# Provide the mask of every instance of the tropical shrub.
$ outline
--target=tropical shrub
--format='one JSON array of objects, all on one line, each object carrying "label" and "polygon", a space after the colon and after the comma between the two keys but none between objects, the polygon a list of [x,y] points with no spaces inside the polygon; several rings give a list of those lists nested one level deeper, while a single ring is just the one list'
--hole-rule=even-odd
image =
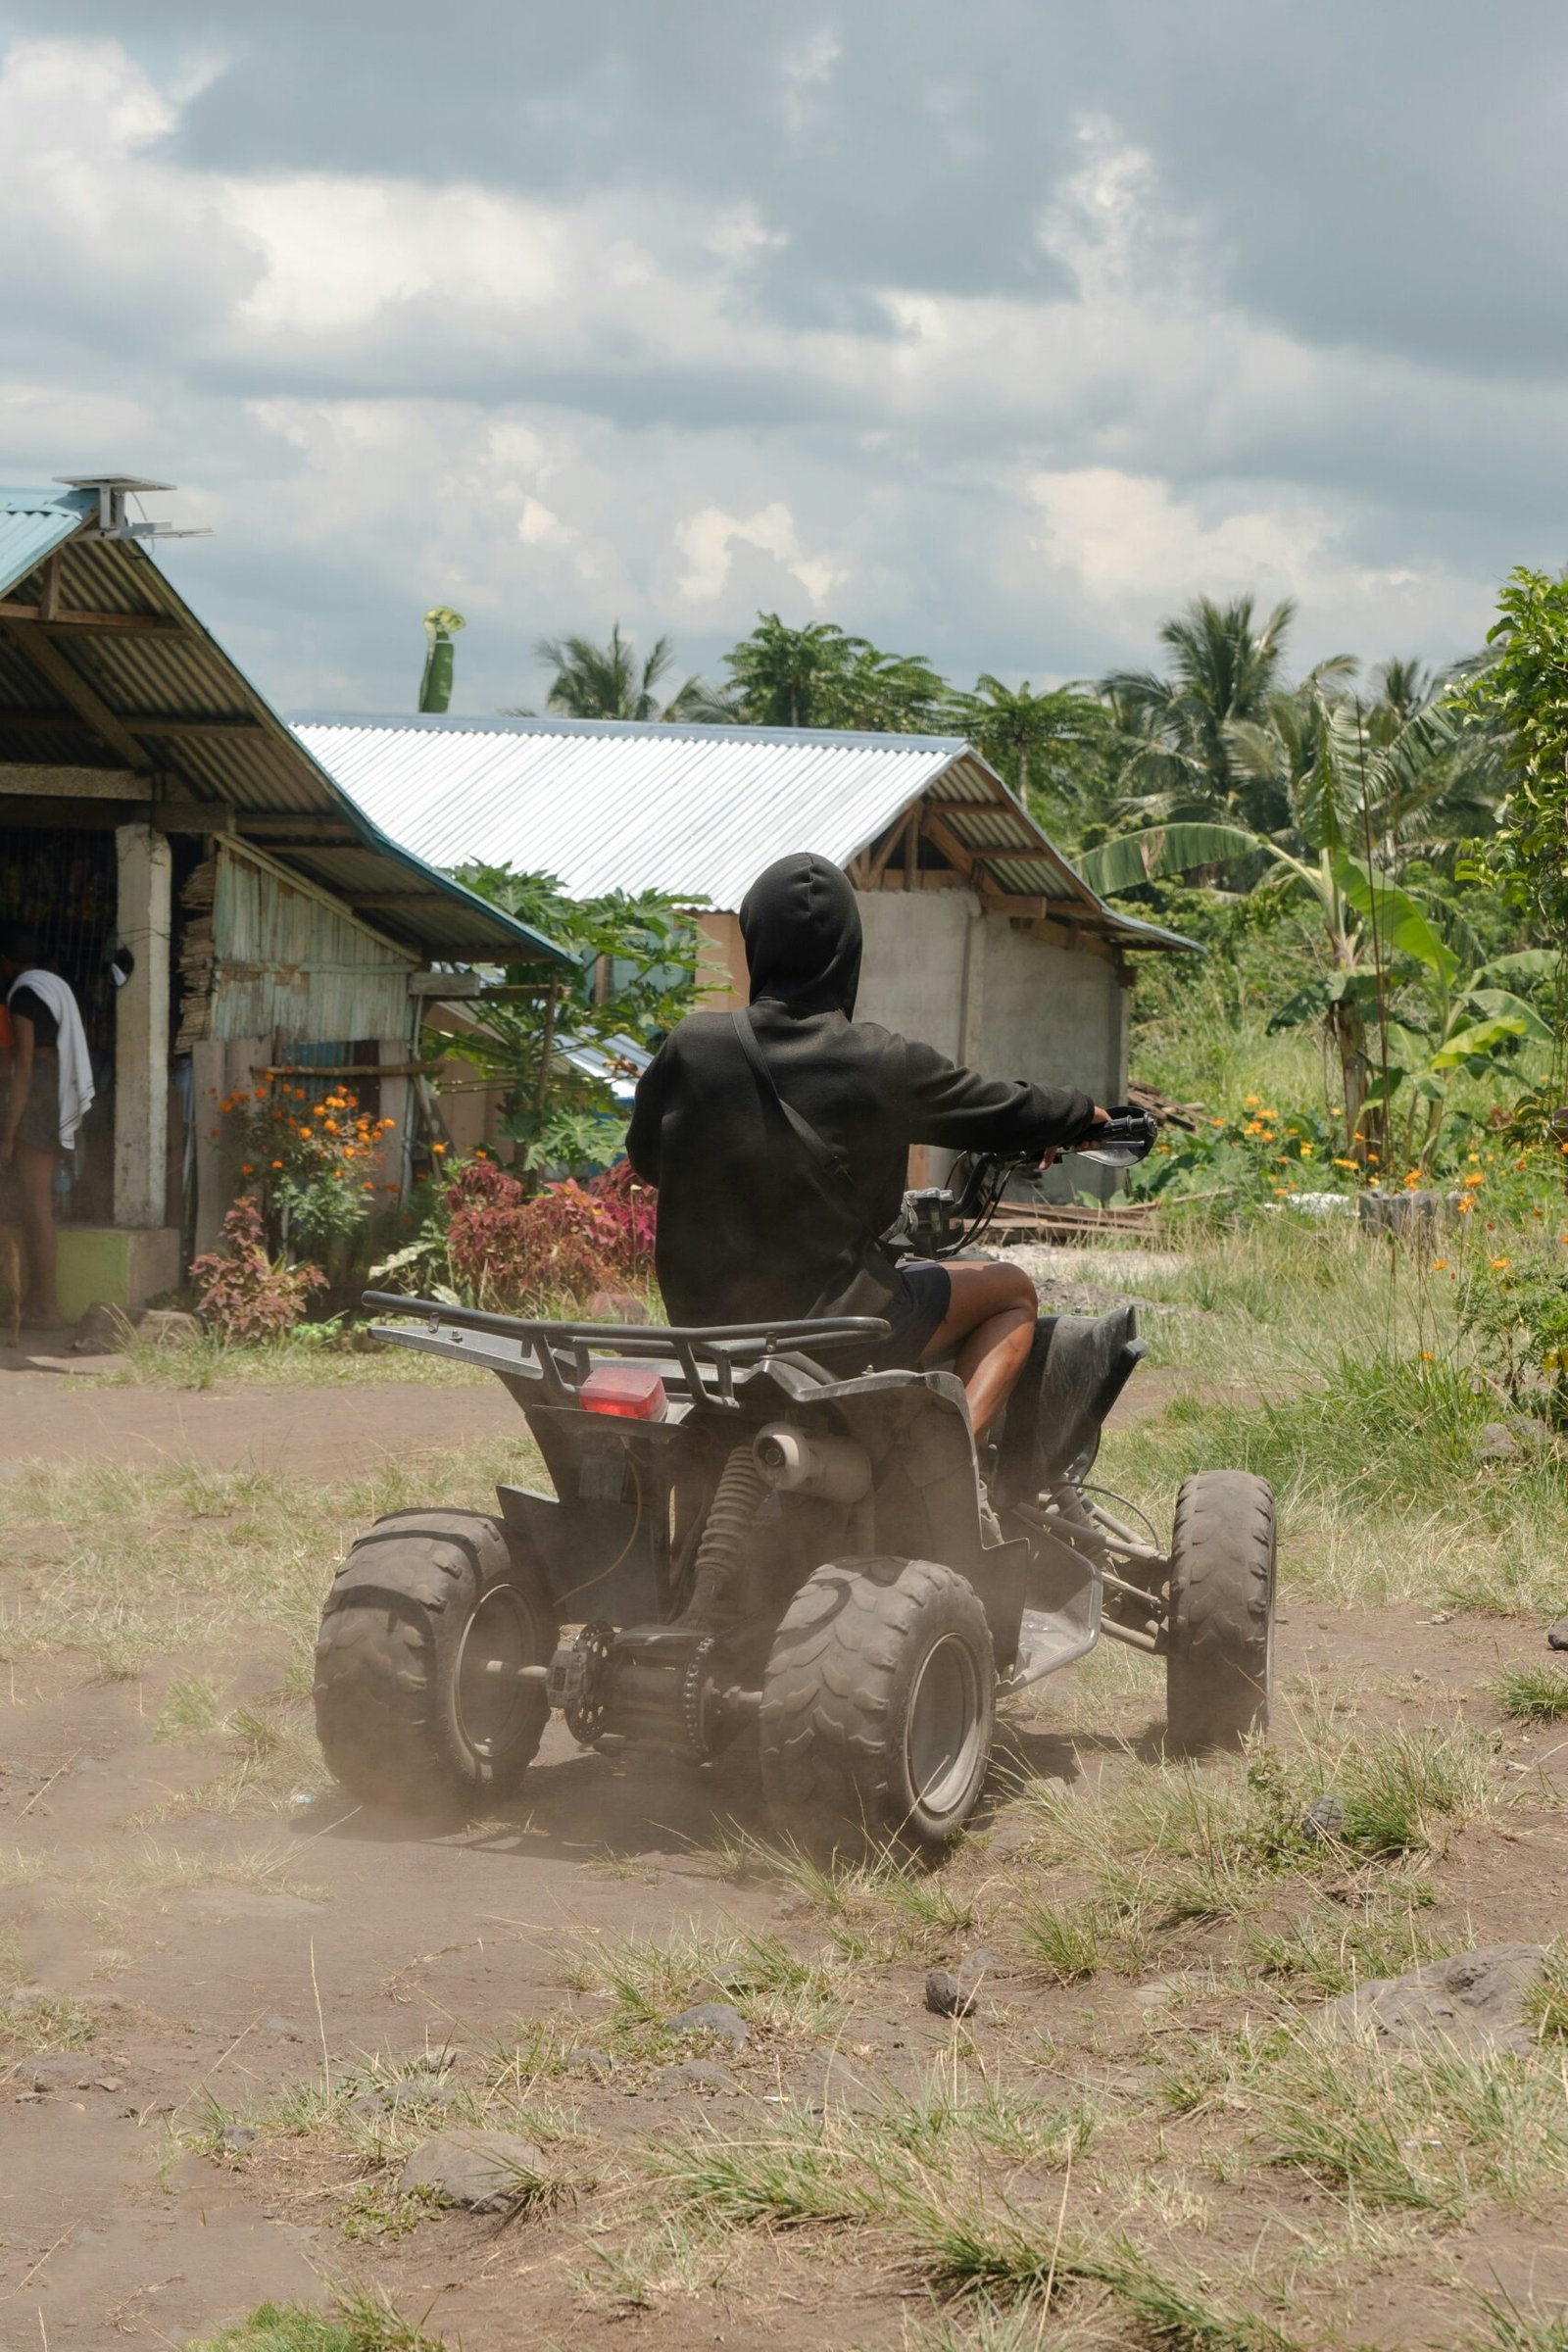
[{"label": "tropical shrub", "polygon": [[260,1204],[253,1197],[238,1200],[224,1217],[220,1248],[196,1258],[191,1268],[198,1309],[205,1323],[226,1342],[270,1340],[287,1334],[303,1316],[312,1293],[325,1286],[325,1276],[314,1265],[289,1265],[283,1254],[270,1255]]},{"label": "tropical shrub", "polygon": [[656,1217],[655,1195],[635,1180],[626,1162],[584,1185],[568,1179],[528,1196],[519,1180],[487,1159],[478,1159],[460,1170],[445,1196],[450,1216],[446,1252],[454,1281],[478,1303],[506,1312],[565,1301],[580,1312],[596,1292],[618,1283],[646,1283],[650,1272]]}]

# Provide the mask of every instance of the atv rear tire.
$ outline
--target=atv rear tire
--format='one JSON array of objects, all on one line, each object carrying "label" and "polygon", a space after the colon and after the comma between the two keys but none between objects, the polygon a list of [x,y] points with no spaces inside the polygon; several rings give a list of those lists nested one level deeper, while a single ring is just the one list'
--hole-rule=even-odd
[{"label": "atv rear tire", "polygon": [[893,1558],[862,1558],[822,1565],[798,1591],[775,1636],[762,1682],[760,1743],[764,1791],[779,1829],[810,1852],[858,1851],[896,1840],[924,1858],[935,1858],[969,1819],[984,1786],[995,1729],[996,1675],[991,1635],[982,1603],[967,1581],[941,1564]]},{"label": "atv rear tire", "polygon": [[545,1581],[496,1518],[466,1511],[424,1509],[388,1514],[352,1546],[326,1602],[316,1652],[315,1697],[318,1734],[328,1768],[343,1787],[367,1805],[420,1813],[513,1795],[537,1750],[550,1710],[542,1688],[515,1682],[515,1667],[550,1664],[558,1631]]},{"label": "atv rear tire", "polygon": [[1213,1470],[1185,1480],[1176,1504],[1168,1609],[1166,1752],[1184,1757],[1243,1746],[1249,1737],[1267,1728],[1272,1686],[1276,1545],[1274,1495],[1266,1481],[1243,1473]]}]

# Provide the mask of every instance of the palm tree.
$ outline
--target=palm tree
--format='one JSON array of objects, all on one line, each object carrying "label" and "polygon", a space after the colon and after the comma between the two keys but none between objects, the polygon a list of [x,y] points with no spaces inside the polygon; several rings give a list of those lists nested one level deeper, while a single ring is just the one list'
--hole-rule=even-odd
[{"label": "palm tree", "polygon": [[601,647],[579,634],[537,642],[536,657],[556,671],[546,697],[547,709],[574,718],[620,720],[667,720],[685,714],[685,705],[701,691],[701,680],[693,676],[662,707],[655,689],[671,665],[673,655],[669,637],[661,634],[639,666],[632,645],[622,637],[617,620],[607,645]]},{"label": "palm tree", "polygon": [[1104,708],[1078,683],[1037,693],[1027,681],[1010,689],[992,673],[981,673],[972,693],[955,693],[949,700],[948,714],[1027,805],[1032,789],[1044,798],[1048,772],[1056,797],[1067,800],[1083,797],[1070,787],[1085,758],[1103,752],[1110,727]]},{"label": "palm tree", "polygon": [[933,732],[940,726],[949,697],[947,685],[924,658],[889,654],[826,621],[790,629],[776,613],[760,613],[756,628],[723,658],[734,681],[734,709],[745,723],[763,726],[910,733]]},{"label": "palm tree", "polygon": [[821,621],[799,629],[788,628],[776,613],[760,613],[757,626],[722,659],[733,678],[744,721],[754,725],[795,728],[834,724],[837,718],[826,716],[858,656],[872,651],[865,640],[850,636],[835,624]]},{"label": "palm tree", "polygon": [[1126,745],[1125,782],[1144,794],[1147,810],[1174,814],[1213,813],[1233,817],[1251,814],[1235,769],[1230,731],[1236,724],[1261,718],[1278,684],[1285,637],[1296,609],[1290,599],[1277,604],[1260,627],[1254,624],[1253,600],[1246,595],[1223,607],[1202,596],[1157,632],[1171,659],[1167,676],[1149,671],[1111,673],[1101,684]]}]

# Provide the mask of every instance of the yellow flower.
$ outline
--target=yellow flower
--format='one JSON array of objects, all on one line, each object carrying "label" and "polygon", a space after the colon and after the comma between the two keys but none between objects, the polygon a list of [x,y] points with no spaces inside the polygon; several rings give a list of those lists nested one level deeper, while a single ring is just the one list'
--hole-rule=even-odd
[{"label": "yellow flower", "polygon": [[1435,1353],[1431,1350],[1424,1349],[1420,1351],[1420,1360],[1423,1362],[1432,1362],[1436,1360]]},{"label": "yellow flower", "polygon": [[1315,1145],[1312,1141],[1302,1140],[1299,1146],[1299,1156],[1303,1159],[1310,1159],[1315,1153]]},{"label": "yellow flower", "polygon": [[1484,1186],[1485,1180],[1484,1175],[1478,1170],[1470,1170],[1462,1180],[1463,1188],[1472,1189]]},{"label": "yellow flower", "polygon": [[1244,1100],[1244,1107],[1254,1110],[1260,1106],[1260,1097],[1255,1094],[1250,1094]]},{"label": "yellow flower", "polygon": [[1456,1204],[1456,1213],[1462,1216],[1469,1215],[1473,1211],[1475,1203],[1473,1198],[1467,1197],[1460,1199]]},{"label": "yellow flower", "polygon": [[1358,1169],[1359,1164],[1355,1159],[1348,1157],[1336,1157],[1333,1162],[1336,1167],[1353,1171]]},{"label": "yellow flower", "polygon": [[1436,1271],[1446,1270],[1448,1262],[1446,1258],[1440,1258],[1432,1261],[1431,1270]]},{"label": "yellow flower", "polygon": [[1490,1268],[1494,1271],[1505,1271],[1511,1266],[1511,1260],[1506,1256],[1494,1256],[1490,1261]]},{"label": "yellow flower", "polygon": [[1249,1135],[1259,1135],[1263,1132],[1261,1124],[1257,1119],[1247,1121],[1244,1132]]}]

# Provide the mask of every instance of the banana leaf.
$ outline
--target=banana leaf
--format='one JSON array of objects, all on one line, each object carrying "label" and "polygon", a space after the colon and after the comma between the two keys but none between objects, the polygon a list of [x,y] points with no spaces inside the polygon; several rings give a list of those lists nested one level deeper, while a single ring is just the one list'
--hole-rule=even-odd
[{"label": "banana leaf", "polygon": [[1083,853],[1075,861],[1078,873],[1099,896],[1109,896],[1132,889],[1152,879],[1179,875],[1200,865],[1230,862],[1268,847],[1257,835],[1239,827],[1186,819],[1121,836]]}]

